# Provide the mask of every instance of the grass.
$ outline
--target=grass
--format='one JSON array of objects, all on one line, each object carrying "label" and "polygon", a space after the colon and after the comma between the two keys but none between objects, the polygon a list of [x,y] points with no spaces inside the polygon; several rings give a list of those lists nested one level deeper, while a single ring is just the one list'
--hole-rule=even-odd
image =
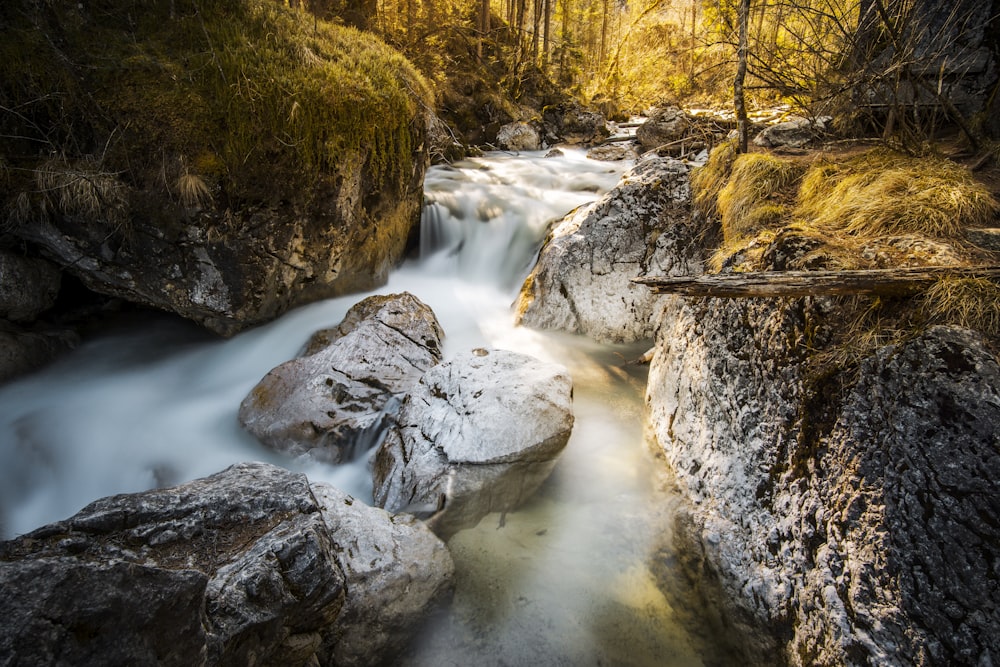
[{"label": "grass", "polygon": [[737,157],[733,162],[729,178],[718,194],[716,205],[722,226],[723,238],[726,243],[736,242],[748,238],[765,229],[776,227],[789,216],[788,208],[774,198],[785,191],[801,177],[803,171],[797,165],[766,153],[748,153]]},{"label": "grass", "polygon": [[[0,152],[9,158],[14,173],[23,174],[39,167],[46,155],[66,155],[70,162],[94,155],[130,187],[169,193],[186,181],[186,195],[205,202],[205,191],[187,177],[199,177],[207,190],[223,192],[227,200],[218,205],[302,199],[323,176],[341,174],[346,164],[360,165],[367,183],[408,184],[423,134],[422,117],[431,95],[422,77],[403,57],[370,35],[322,21],[269,0],[150,0],[138,6],[129,0],[93,0],[86,3],[57,3],[46,9],[30,0],[11,0],[0,7],[0,23],[5,25],[5,39],[0,42],[0,97],[9,111],[0,114]],[[11,179],[8,204],[22,191],[34,189],[25,178]]]},{"label": "grass", "polygon": [[[767,154],[736,155],[730,146],[720,146],[691,178],[699,208],[720,220],[724,239],[708,262],[709,270],[749,271],[771,269],[770,260],[778,254],[793,258],[784,269],[858,269],[929,265],[969,266],[997,262],[997,257],[964,241],[965,228],[995,226],[998,207],[990,191],[965,168],[940,157],[912,157],[879,149],[840,161],[821,160],[805,170],[788,160]],[[821,366],[851,367],[880,346],[904,340],[932,324],[951,324],[976,330],[994,339],[1000,338],[1000,288],[993,281],[951,278],[939,281],[922,294],[907,301],[861,297],[840,300],[836,341],[816,359]]]},{"label": "grass", "polygon": [[965,227],[987,226],[997,214],[997,206],[989,191],[975,180],[966,168],[942,158],[915,158],[877,150],[841,164],[824,163],[812,167],[803,179],[795,212],[796,218],[828,233],[844,233],[867,238],[908,234],[947,239],[960,238]]}]

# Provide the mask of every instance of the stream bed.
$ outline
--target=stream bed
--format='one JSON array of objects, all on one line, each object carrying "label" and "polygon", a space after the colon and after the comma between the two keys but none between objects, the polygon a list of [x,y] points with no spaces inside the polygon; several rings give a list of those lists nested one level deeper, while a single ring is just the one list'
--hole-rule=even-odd
[{"label": "stream bed", "polygon": [[[494,154],[452,165],[432,167],[426,179],[420,255],[402,266],[377,293],[411,292],[433,308],[445,332],[444,358],[480,345],[511,349],[567,365],[574,379],[575,431],[552,476],[524,508],[505,515],[490,515],[449,541],[457,572],[455,601],[428,624],[402,661],[406,666],[483,665],[625,665],[667,667],[704,664],[714,641],[705,632],[697,602],[662,593],[663,571],[676,561],[671,536],[678,499],[643,444],[645,366],[626,363],[644,353],[643,346],[607,346],[565,334],[541,333],[513,326],[510,306],[552,221],[614,187],[628,164],[588,161],[580,150],[567,149],[561,158],[544,158],[542,153]],[[41,372],[0,388],[0,536],[8,538],[70,515],[98,497],[185,482],[245,460],[266,460],[329,482],[359,498],[371,499],[368,458],[337,467],[284,457],[265,449],[237,426],[239,403],[268,370],[295,356],[313,331],[336,324],[363,295],[353,295],[298,308],[276,321],[223,341],[168,315],[142,313],[85,342],[69,356]]]}]

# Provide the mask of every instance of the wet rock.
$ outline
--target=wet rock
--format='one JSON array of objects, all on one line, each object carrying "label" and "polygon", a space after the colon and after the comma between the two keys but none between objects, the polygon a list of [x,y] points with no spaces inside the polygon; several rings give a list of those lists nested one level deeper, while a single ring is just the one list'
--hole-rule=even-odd
[{"label": "wet rock", "polygon": [[690,217],[690,191],[688,167],[680,161],[652,156],[638,162],[614,189],[593,204],[576,209],[559,222],[544,243],[535,267],[523,286],[516,305],[519,323],[541,329],[555,329],[584,334],[604,342],[631,342],[652,337],[656,324],[654,315],[660,301],[645,288],[631,283],[633,278],[643,275],[683,275],[700,270]]},{"label": "wet rock", "polygon": [[769,126],[755,136],[752,142],[758,146],[768,148],[801,148],[823,136],[828,130],[833,118],[827,117],[818,117],[814,119],[802,118],[796,118]]},{"label": "wet rock", "polygon": [[497,133],[497,143],[500,148],[512,151],[529,151],[540,150],[542,146],[541,138],[537,130],[530,123],[520,122],[514,122],[502,126]]},{"label": "wet rock", "polygon": [[[7,611],[0,623],[0,655],[17,656],[18,665],[79,664],[336,664],[361,664],[400,645],[397,630],[409,630],[415,615],[398,609],[425,609],[440,597],[451,575],[451,562],[439,541],[426,528],[404,523],[398,528],[384,512],[346,505],[346,497],[319,484],[320,504],[305,477],[265,464],[239,464],[215,475],[176,487],[101,499],[72,517],[0,545],[0,600]],[[367,608],[371,626],[379,629],[367,645],[351,639],[359,633],[358,609]],[[379,559],[371,551],[372,544],[386,551]],[[373,584],[368,573],[378,573]],[[353,650],[372,651],[358,656]]]},{"label": "wet rock", "polygon": [[375,458],[375,503],[393,512],[405,511],[429,517],[427,524],[445,540],[463,527],[473,526],[487,513],[513,510],[532,495],[549,474],[569,437],[573,423],[571,407],[572,383],[565,368],[510,351],[478,349],[430,369],[404,400],[396,425],[389,431]]},{"label": "wet rock", "polygon": [[691,126],[691,121],[683,111],[676,107],[671,106],[654,110],[643,124],[636,129],[636,138],[643,151],[652,150],[664,144],[684,138],[687,134]]},{"label": "wet rock", "polygon": [[543,123],[548,143],[557,143],[562,142],[573,145],[588,145],[597,143],[609,137],[610,133],[606,119],[601,113],[586,110],[576,103],[564,103],[548,106],[543,109]]},{"label": "wet rock", "polygon": [[16,322],[32,321],[39,315],[47,310],[54,304],[60,288],[60,272],[55,266],[44,260],[25,257],[0,248],[0,318]]},{"label": "wet rock", "polygon": [[836,300],[668,300],[651,367],[647,394],[654,437],[689,498],[693,541],[725,589],[722,598],[737,601],[736,616],[752,619],[757,628],[756,664],[976,665],[1000,651],[1000,587],[991,571],[1000,534],[995,521],[981,519],[1000,512],[1000,493],[992,482],[1000,472],[1000,454],[996,447],[1000,417],[1000,363],[977,333],[950,327],[936,327],[904,343],[877,349],[855,373],[819,373],[810,363],[810,349],[822,348],[840,315]]},{"label": "wet rock", "polygon": [[46,329],[37,331],[25,329],[0,321],[0,383],[6,382],[44,366],[74,347],[79,341],[78,335],[66,330],[52,330]]},{"label": "wet rock", "polygon": [[600,161],[618,161],[630,159],[635,159],[637,155],[632,147],[616,144],[608,145],[595,147],[588,151],[587,158]]},{"label": "wet rock", "polygon": [[372,446],[394,412],[403,393],[416,383],[422,373],[440,361],[443,333],[431,309],[409,293],[368,297],[355,305],[336,328],[315,333],[306,347],[305,355],[285,363],[270,371],[242,402],[239,412],[240,424],[269,447],[295,455],[306,454],[316,459],[331,462],[347,461]]},{"label": "wet rock", "polygon": [[341,613],[336,622],[336,640],[332,649],[332,664],[344,667],[386,664],[404,649],[415,628],[426,618],[429,612],[451,597],[454,568],[449,550],[424,524],[410,515],[393,515],[381,509],[371,507],[329,485],[313,483],[311,487],[336,546],[333,552],[345,577],[346,595]]}]

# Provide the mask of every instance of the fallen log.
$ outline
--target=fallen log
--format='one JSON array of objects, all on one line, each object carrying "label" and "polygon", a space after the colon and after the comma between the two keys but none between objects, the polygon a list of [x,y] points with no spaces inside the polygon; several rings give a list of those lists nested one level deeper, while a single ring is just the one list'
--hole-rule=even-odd
[{"label": "fallen log", "polygon": [[680,277],[636,277],[632,282],[647,286],[656,294],[672,293],[686,296],[732,298],[765,297],[790,297],[863,294],[886,296],[906,296],[920,292],[935,282],[945,277],[1000,279],[1000,266],[961,267],[945,266],[883,269],[810,271],[774,271],[701,275]]}]

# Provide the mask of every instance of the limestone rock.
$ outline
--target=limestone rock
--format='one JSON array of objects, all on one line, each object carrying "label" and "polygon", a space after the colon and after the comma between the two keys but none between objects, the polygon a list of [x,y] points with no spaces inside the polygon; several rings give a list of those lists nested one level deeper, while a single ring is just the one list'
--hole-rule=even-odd
[{"label": "limestone rock", "polygon": [[443,333],[431,309],[409,293],[368,297],[355,305],[336,328],[316,333],[307,345],[305,355],[287,362],[270,371],[242,402],[239,412],[240,424],[268,446],[294,455],[307,454],[317,459],[335,463],[349,460],[372,446],[396,408],[395,401],[417,381],[422,373],[440,361]]},{"label": "limestone rock", "polygon": [[[346,504],[348,498],[322,485],[316,489],[325,502],[318,503],[305,477],[265,464],[240,464],[210,477],[173,488],[107,498],[91,504],[75,516],[0,545],[0,597],[7,612],[0,624],[0,655],[16,655],[19,665],[86,664],[371,664],[401,645],[397,631],[408,631],[419,614],[387,610],[427,609],[447,588],[452,566],[442,544],[418,524],[397,527],[385,513]],[[358,633],[357,609],[368,609],[370,625],[379,629],[366,644],[349,639]],[[385,552],[377,559],[368,546],[375,545]],[[374,585],[366,575],[379,572]]]},{"label": "limestone rock", "polygon": [[[39,74],[26,86],[17,86],[14,72],[0,72],[3,88],[12,92],[5,104],[24,112],[10,115],[0,142],[6,176],[1,205],[13,214],[5,232],[29,244],[95,292],[178,314],[224,336],[272,320],[295,306],[379,286],[402,259],[408,239],[420,221],[423,177],[428,165],[424,111],[431,94],[413,66],[374,37],[351,36],[351,49],[342,48],[346,27],[317,32],[312,19],[289,10],[269,11],[254,4],[202,7],[197,16],[198,29],[226,58],[213,59],[212,75],[177,79],[177,73],[201,58],[206,45],[176,38],[189,30],[173,20],[173,6],[148,15],[140,35],[134,33],[127,3],[112,0],[100,21],[82,20],[78,3],[43,9],[29,0],[10,0],[5,20],[11,48],[24,56],[23,69]],[[58,112],[36,102],[57,88],[61,93]],[[360,58],[386,75],[372,78],[353,64]],[[119,55],[108,59],[89,48],[90,43],[104,44]],[[257,81],[250,101],[234,81]],[[266,73],[277,68],[289,74],[282,82]],[[351,94],[343,94],[328,82],[336,79]],[[148,49],[163,44],[152,62]]]},{"label": "limestone rock", "polygon": [[694,537],[730,599],[759,628],[751,651],[757,664],[977,665],[1000,651],[1000,588],[991,572],[1000,533],[991,518],[1000,510],[1000,493],[992,482],[1000,472],[1000,453],[996,447],[1000,417],[1000,364],[976,333],[939,326],[905,343],[880,349],[862,363],[857,375],[817,376],[809,365],[810,347],[822,347],[839,313],[834,299],[691,301],[668,297],[646,391],[654,436],[691,502]]},{"label": "limestone rock", "polygon": [[392,515],[381,509],[371,507],[329,485],[313,483],[311,487],[336,544],[335,556],[345,576],[347,593],[341,614],[337,620],[337,638],[332,650],[333,664],[343,667],[383,664],[403,649],[414,628],[427,616],[429,610],[450,598],[454,566],[448,549],[424,524],[408,514]]},{"label": "limestone rock", "polygon": [[55,266],[44,260],[24,257],[9,251],[0,249],[0,318],[16,322],[31,321],[54,304],[60,288],[60,272]]},{"label": "limestone rock", "polygon": [[391,429],[375,457],[375,503],[391,511],[430,514],[428,525],[445,540],[461,528],[473,525],[489,512],[513,510],[528,498],[547,477],[567,442],[574,422],[571,409],[572,382],[565,368],[510,351],[477,349],[430,369],[404,400],[396,426]]},{"label": "limestone rock", "polygon": [[619,185],[593,204],[573,210],[553,229],[542,248],[535,267],[522,288],[516,307],[520,324],[532,327],[581,333],[604,342],[631,342],[652,337],[656,324],[654,316],[659,300],[646,289],[631,283],[631,279],[643,275],[683,275],[698,271],[698,249],[692,241],[693,230],[690,221],[690,190],[688,166],[677,160],[652,156],[640,161],[625,175]]},{"label": "limestone rock", "polygon": [[497,135],[497,143],[500,148],[512,151],[533,151],[542,149],[541,137],[538,132],[531,124],[523,122],[515,122],[504,125],[500,128]]},{"label": "limestone rock", "polygon": [[74,347],[78,341],[78,336],[70,331],[62,330],[47,330],[35,331],[23,329],[0,321],[0,384],[42,367]]},{"label": "limestone rock", "polygon": [[652,150],[662,145],[685,137],[691,126],[691,121],[682,110],[673,106],[654,110],[643,124],[636,129],[636,138],[643,150]]},{"label": "limestone rock", "polygon": [[828,131],[833,118],[827,117],[819,117],[814,119],[802,118],[796,118],[769,126],[756,135],[753,141],[755,145],[768,148],[784,147],[791,148],[800,148],[821,137]]},{"label": "limestone rock", "polygon": [[573,103],[566,103],[548,106],[543,109],[543,123],[546,134],[546,140],[550,143],[557,143],[561,142],[573,145],[588,145],[597,143],[609,137],[610,133],[605,116],[600,113],[583,109],[580,105]]},{"label": "limestone rock", "polygon": [[637,156],[634,150],[629,146],[625,146],[616,144],[595,147],[587,152],[587,158],[599,161],[618,161],[630,159],[635,159]]}]

